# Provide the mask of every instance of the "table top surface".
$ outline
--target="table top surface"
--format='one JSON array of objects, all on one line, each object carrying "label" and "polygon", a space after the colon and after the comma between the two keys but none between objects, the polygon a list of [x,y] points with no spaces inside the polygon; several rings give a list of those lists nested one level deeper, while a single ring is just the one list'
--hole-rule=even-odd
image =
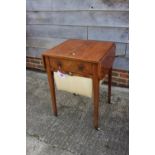
[{"label": "table top surface", "polygon": [[114,45],[115,47],[115,44],[113,42],[88,40],[81,40],[75,39],[72,39],[68,40],[44,52],[43,55],[46,56],[58,58],[63,58],[67,59],[78,60],[90,62],[99,62]]}]

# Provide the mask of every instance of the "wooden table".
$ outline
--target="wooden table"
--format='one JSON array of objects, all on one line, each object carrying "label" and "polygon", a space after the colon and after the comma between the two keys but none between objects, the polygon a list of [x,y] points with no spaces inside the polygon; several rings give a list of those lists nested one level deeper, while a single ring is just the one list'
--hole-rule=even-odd
[{"label": "wooden table", "polygon": [[111,85],[112,67],[115,56],[115,44],[112,42],[95,41],[89,40],[78,40],[70,39],[53,48],[46,51],[42,54],[44,66],[48,76],[48,79],[50,90],[52,102],[52,108],[55,116],[57,116],[56,96],[55,95],[54,75],[53,71],[58,71],[62,72],[66,74],[79,76],[92,78],[93,86],[93,115],[94,119],[93,120],[94,128],[98,130],[99,118],[99,81],[104,78],[107,73],[108,75],[108,103],[110,103],[111,95]]}]

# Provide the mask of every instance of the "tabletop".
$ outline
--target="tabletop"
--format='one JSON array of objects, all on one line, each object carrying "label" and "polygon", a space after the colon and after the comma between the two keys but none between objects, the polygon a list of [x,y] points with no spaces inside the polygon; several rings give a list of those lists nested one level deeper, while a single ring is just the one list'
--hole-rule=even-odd
[{"label": "tabletop", "polygon": [[114,43],[112,42],[103,41],[85,40],[71,39],[62,43],[55,47],[50,49],[43,53],[44,56],[49,56],[53,57],[58,58],[77,60],[91,62],[98,63],[114,45]]}]

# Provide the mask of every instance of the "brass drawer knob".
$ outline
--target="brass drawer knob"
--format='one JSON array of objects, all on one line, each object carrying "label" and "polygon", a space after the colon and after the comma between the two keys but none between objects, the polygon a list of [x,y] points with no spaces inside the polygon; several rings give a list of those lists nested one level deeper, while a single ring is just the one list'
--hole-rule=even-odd
[{"label": "brass drawer knob", "polygon": [[72,76],[74,74],[71,72],[69,72],[69,75]]}]

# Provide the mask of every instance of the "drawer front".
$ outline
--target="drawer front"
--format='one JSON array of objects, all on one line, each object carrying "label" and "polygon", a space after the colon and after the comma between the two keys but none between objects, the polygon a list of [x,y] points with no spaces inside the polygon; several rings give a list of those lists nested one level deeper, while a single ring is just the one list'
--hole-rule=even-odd
[{"label": "drawer front", "polygon": [[50,64],[52,69],[56,71],[58,70],[62,72],[74,73],[84,75],[91,75],[92,73],[92,64],[88,62],[89,63],[85,62],[77,61],[62,59],[52,58],[50,58]]}]

